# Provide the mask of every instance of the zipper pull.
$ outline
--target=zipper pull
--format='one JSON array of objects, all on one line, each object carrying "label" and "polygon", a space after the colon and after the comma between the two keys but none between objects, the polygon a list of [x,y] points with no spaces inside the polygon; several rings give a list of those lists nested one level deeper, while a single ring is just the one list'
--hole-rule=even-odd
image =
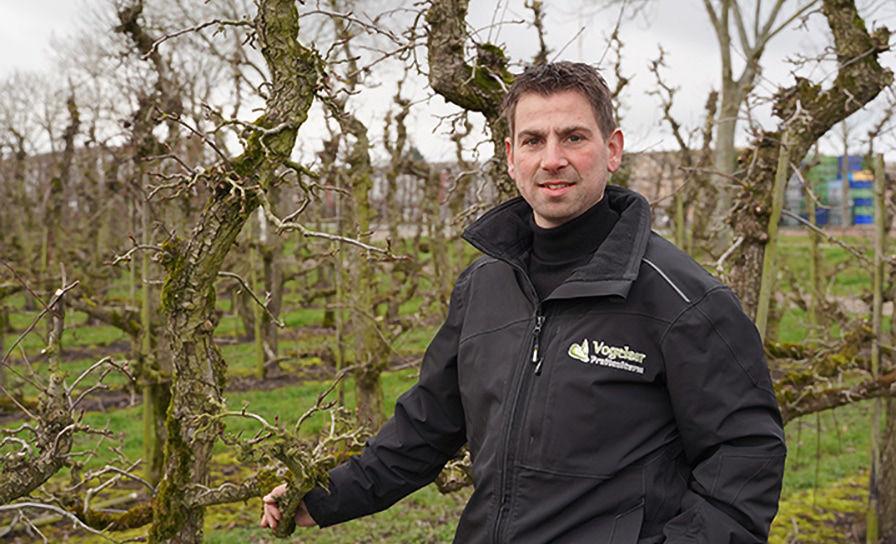
[{"label": "zipper pull", "polygon": [[533,331],[534,337],[533,349],[531,363],[535,365],[534,371],[535,375],[540,375],[542,366],[543,360],[540,356],[539,351],[540,335],[545,319],[544,315],[537,315],[536,320],[535,327]]}]

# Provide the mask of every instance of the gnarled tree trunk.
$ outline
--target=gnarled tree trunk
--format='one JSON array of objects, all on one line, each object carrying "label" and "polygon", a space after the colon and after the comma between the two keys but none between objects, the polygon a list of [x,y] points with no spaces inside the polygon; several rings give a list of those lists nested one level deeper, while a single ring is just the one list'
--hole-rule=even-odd
[{"label": "gnarled tree trunk", "polygon": [[[213,418],[224,407],[225,363],[212,337],[215,326],[215,281],[223,261],[248,218],[259,203],[259,196],[249,188],[257,183],[261,190],[268,190],[275,180],[275,171],[289,156],[295,143],[298,128],[306,120],[318,79],[318,60],[315,53],[298,43],[299,19],[295,3],[291,0],[260,0],[255,21],[256,35],[270,73],[266,111],[254,124],[265,129],[250,136],[243,154],[229,162],[219,164],[207,171],[212,192],[188,241],[168,243],[164,263],[167,273],[162,294],[162,311],[167,322],[175,371],[172,399],[166,422],[168,433],[163,478],[159,486],[153,510],[153,521],[149,536],[150,542],[200,543],[202,539],[203,508],[186,500],[191,486],[208,484],[211,450],[222,429],[219,421]],[[247,188],[245,195],[231,190],[234,184]]]},{"label": "gnarled tree trunk", "polygon": [[739,296],[748,315],[754,315],[757,307],[763,257],[767,241],[768,223],[771,207],[771,192],[783,130],[790,132],[790,158],[797,164],[814,143],[833,126],[868,103],[893,81],[893,74],[878,63],[879,54],[888,49],[889,31],[881,27],[872,34],[867,31],[853,0],[824,0],[823,12],[833,33],[836,52],[840,68],[832,87],[826,90],[806,79],[798,78],[794,85],[779,92],[775,98],[774,113],[784,121],[779,131],[768,132],[740,157],[741,164],[749,167],[742,178],[743,184],[733,209],[727,220],[736,237],[743,237],[732,267],[730,283]]}]

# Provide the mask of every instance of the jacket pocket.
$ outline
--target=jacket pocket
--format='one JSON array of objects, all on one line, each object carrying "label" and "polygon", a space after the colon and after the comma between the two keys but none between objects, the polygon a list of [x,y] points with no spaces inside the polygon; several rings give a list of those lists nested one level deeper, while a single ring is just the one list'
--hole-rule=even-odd
[{"label": "jacket pocket", "polygon": [[637,544],[644,517],[644,504],[643,501],[633,508],[617,515],[614,522],[613,531],[610,540],[610,544]]},{"label": "jacket pocket", "polygon": [[641,469],[637,468],[600,478],[568,474],[518,465],[515,469],[515,490],[506,532],[502,534],[502,543],[522,544],[636,544],[644,515],[644,504]]}]

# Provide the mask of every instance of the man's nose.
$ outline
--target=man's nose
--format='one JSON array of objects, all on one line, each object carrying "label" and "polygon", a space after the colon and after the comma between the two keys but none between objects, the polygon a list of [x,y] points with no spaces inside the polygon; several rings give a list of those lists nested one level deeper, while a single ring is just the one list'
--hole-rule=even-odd
[{"label": "man's nose", "polygon": [[541,168],[547,171],[556,171],[568,166],[568,160],[566,159],[564,151],[558,140],[554,138],[549,138],[544,147],[541,163]]}]

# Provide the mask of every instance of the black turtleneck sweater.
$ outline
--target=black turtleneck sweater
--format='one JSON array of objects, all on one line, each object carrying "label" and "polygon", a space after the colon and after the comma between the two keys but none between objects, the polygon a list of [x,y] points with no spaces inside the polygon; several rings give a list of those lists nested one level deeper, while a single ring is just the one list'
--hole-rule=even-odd
[{"label": "black turtleneck sweater", "polygon": [[530,225],[533,232],[532,247],[529,257],[528,272],[540,299],[544,299],[569,276],[577,268],[587,263],[612,229],[619,217],[618,213],[612,210],[605,197],[581,215],[555,228],[542,228],[535,224],[534,217],[530,216]]}]

